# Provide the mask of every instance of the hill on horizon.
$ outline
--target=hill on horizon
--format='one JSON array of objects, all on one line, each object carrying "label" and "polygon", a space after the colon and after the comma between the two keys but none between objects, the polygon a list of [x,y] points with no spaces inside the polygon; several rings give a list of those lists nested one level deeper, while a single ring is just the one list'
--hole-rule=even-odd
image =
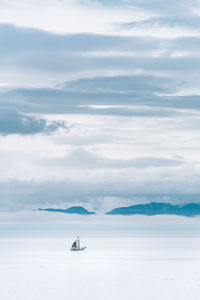
[{"label": "hill on horizon", "polygon": [[39,208],[38,211],[42,211],[55,212],[59,212],[63,213],[74,214],[86,215],[97,214],[94,212],[88,211],[88,210],[81,206],[73,206],[67,209],[61,209],[47,208],[41,209],[43,208]]},{"label": "hill on horizon", "polygon": [[[198,203],[191,203],[180,205],[182,204],[175,204],[160,202],[149,202],[151,203],[141,204],[136,204],[131,206],[125,207],[118,207],[111,210],[105,213],[105,214],[110,215],[135,215],[137,214],[149,216],[158,215],[176,215],[190,217],[200,215],[200,204]],[[57,212],[69,214],[92,215],[96,214],[96,212],[92,211],[88,211],[88,210],[81,206],[72,206],[66,209],[46,208],[39,208],[38,211]]]},{"label": "hill on horizon", "polygon": [[183,205],[174,205],[170,203],[154,202],[150,202],[152,203],[142,204],[138,204],[127,207],[119,207],[107,212],[106,214],[111,215],[132,215],[139,214],[151,216],[154,215],[160,215],[167,214],[185,216],[190,217],[198,215],[200,215],[200,204],[196,203],[191,203]]}]

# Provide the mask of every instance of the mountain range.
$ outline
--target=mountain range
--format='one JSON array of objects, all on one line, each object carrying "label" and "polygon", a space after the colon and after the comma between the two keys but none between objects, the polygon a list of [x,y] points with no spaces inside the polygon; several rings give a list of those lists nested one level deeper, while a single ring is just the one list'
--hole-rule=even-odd
[{"label": "mountain range", "polygon": [[154,215],[159,215],[168,214],[172,215],[189,216],[187,217],[198,215],[200,214],[200,204],[196,203],[191,203],[183,205],[175,205],[168,203],[150,202],[152,203],[134,205],[127,207],[121,207],[113,209],[105,214],[112,215],[134,215],[139,214],[151,216]]},{"label": "mountain range", "polygon": [[[150,216],[157,215],[177,215],[190,217],[198,215],[200,215],[200,204],[196,203],[192,203],[181,205],[176,204],[174,205],[170,203],[155,202],[151,202],[151,203],[142,204],[138,204],[126,207],[121,207],[115,208],[110,211],[106,212],[107,215],[135,215],[137,214]],[[73,206],[67,209],[41,208],[37,209],[40,211],[57,212],[72,214],[74,214],[86,215],[97,214],[96,213],[92,211],[88,211],[88,210],[81,206]]]},{"label": "mountain range", "polygon": [[84,208],[85,207],[79,206],[73,206],[67,209],[60,209],[48,208],[44,209],[40,208],[37,210],[41,211],[56,212],[58,212],[72,214],[88,215],[95,214],[95,212],[91,212]]}]

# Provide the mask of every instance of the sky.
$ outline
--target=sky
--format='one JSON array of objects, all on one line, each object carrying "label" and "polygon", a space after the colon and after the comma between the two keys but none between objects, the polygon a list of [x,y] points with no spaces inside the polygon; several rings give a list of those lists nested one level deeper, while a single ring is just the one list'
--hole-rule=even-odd
[{"label": "sky", "polygon": [[194,0],[169,1],[157,0],[110,0],[0,0],[0,211],[32,210],[41,207],[67,208],[72,205],[82,205],[86,208],[101,212],[105,212],[115,207],[155,201],[178,203],[198,202],[200,198],[200,83],[200,1]]}]

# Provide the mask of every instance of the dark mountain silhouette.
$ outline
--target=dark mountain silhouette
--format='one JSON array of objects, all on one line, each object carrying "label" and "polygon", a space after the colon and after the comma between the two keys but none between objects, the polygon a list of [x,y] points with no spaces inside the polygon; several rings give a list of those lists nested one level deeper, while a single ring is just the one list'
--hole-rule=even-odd
[{"label": "dark mountain silhouette", "polygon": [[[138,214],[150,216],[155,215],[165,215],[163,214],[170,215],[177,215],[190,217],[198,215],[200,215],[200,204],[196,203],[191,203],[183,205],[174,205],[169,203],[155,202],[150,202],[152,203],[142,204],[138,204],[127,207],[121,207],[115,208],[110,211],[109,211],[105,214],[112,215],[134,215]],[[97,213],[89,211],[88,210],[81,206],[73,206],[67,209],[61,209],[47,208],[43,209],[41,208],[37,209],[40,211],[57,212],[72,214],[88,215],[95,214]]]},{"label": "dark mountain silhouette", "polygon": [[191,203],[183,205],[174,205],[169,203],[165,203],[151,202],[152,203],[144,204],[139,204],[127,207],[122,207],[116,208],[106,213],[106,214],[111,215],[132,215],[139,214],[151,216],[151,215],[155,215],[170,214],[175,215],[186,216],[191,217],[196,215],[200,215],[200,204],[196,203]]},{"label": "dark mountain silhouette", "polygon": [[40,211],[57,212],[72,214],[88,215],[95,214],[95,212],[91,212],[85,209],[84,207],[80,206],[73,206],[67,209],[61,209],[47,208],[43,209],[39,208],[38,210]]}]

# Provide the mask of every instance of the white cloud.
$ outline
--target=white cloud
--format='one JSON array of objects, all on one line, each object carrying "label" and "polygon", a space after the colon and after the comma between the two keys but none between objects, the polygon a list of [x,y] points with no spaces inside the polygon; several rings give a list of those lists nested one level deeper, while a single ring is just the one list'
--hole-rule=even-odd
[{"label": "white cloud", "polygon": [[138,21],[134,21],[129,23],[119,24],[114,26],[112,30],[116,30],[119,34],[142,36],[140,35],[147,36],[151,36],[163,38],[192,37],[198,37],[200,36],[198,28],[200,23],[200,19],[199,16],[195,16],[191,15],[186,17],[182,16],[181,17],[176,15],[177,16],[158,17],[154,17],[147,20]]},{"label": "white cloud", "polygon": [[82,32],[105,33],[109,31],[109,24],[116,21],[124,22],[133,20],[139,20],[154,15],[145,11],[145,9],[125,7],[120,7],[116,6],[108,7],[92,2],[88,3],[80,2],[75,0],[55,1],[42,1],[38,0],[34,1],[27,1],[21,0],[16,2],[12,1],[5,1],[5,2],[0,11],[0,18],[2,23],[9,23],[24,27],[31,27],[59,33],[73,33]]},{"label": "white cloud", "polygon": [[200,160],[199,155],[200,147],[199,138],[200,110],[198,86],[200,73],[199,52],[200,41],[198,29],[200,22],[198,16],[193,15],[197,1],[165,2],[159,0],[150,2],[145,0],[139,1],[58,1],[14,1],[9,0],[0,2],[0,129],[0,196],[2,209],[36,208],[40,205],[58,205],[81,203],[100,209],[114,205],[141,201],[148,196],[152,199],[161,196],[174,201],[174,194],[181,201],[185,200],[183,193],[190,194],[199,193]]}]

